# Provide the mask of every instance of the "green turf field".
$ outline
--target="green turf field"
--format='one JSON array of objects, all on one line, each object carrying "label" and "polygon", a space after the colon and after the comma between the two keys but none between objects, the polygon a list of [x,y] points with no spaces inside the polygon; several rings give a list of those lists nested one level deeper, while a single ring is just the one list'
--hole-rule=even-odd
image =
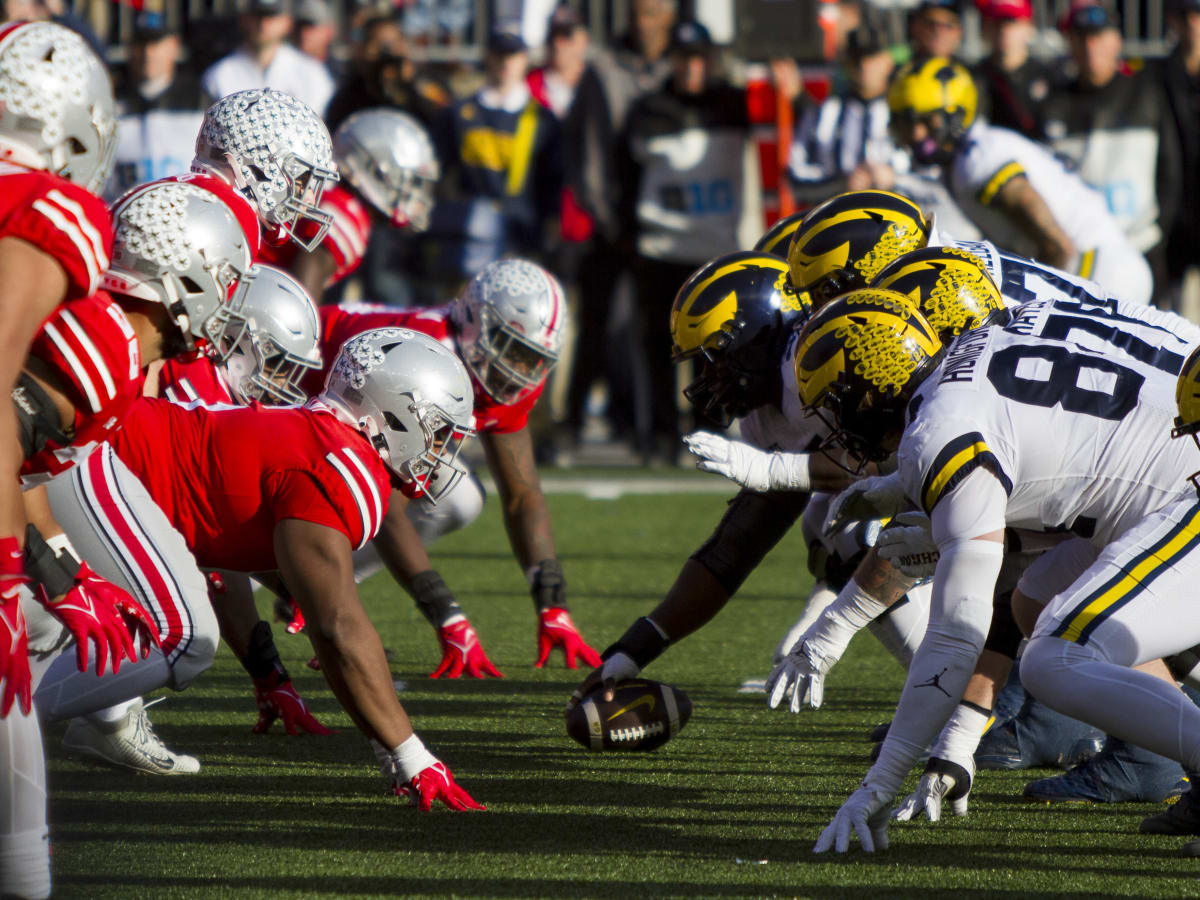
[{"label": "green turf field", "polygon": [[[394,657],[392,668],[419,733],[490,812],[420,814],[384,792],[367,747],[317,675],[302,666],[310,654],[306,639],[277,632],[277,641],[300,690],[323,721],[341,730],[330,738],[251,735],[256,713],[248,679],[226,649],[199,682],[151,712],[167,744],[202,757],[200,775],[176,778],[135,776],[65,760],[57,748],[63,725],[50,730],[51,825],[57,897],[449,896],[488,897],[798,896],[875,898],[1077,896],[1194,897],[1200,895],[1200,862],[1176,855],[1182,839],[1139,836],[1135,828],[1154,805],[1059,808],[1027,805],[1019,799],[1024,773],[982,773],[966,820],[892,825],[890,852],[818,858],[808,851],[821,829],[865,772],[868,728],[889,718],[903,675],[870,635],[863,635],[828,680],[824,708],[798,716],[766,710],[763,696],[738,694],[740,681],[765,675],[773,644],[794,618],[810,582],[798,533],[777,549],[718,620],[656,662],[646,674],[686,689],[696,707],[691,723],[674,742],[646,755],[591,755],[566,738],[559,710],[583,672],[533,669],[535,621],[521,575],[511,558],[493,499],[480,522],[438,545],[434,560],[458,595],[506,680],[437,682],[425,678],[438,659],[431,629],[385,575],[365,585],[364,599]],[[550,497],[576,621],[599,650],[654,604],[724,509],[720,496],[629,496],[609,501],[566,495]]]}]

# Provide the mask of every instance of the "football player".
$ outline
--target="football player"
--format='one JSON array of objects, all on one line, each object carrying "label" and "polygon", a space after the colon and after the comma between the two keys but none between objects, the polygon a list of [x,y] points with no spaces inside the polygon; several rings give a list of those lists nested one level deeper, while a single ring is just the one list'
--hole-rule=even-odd
[{"label": "football player", "polygon": [[[408,794],[426,810],[436,799],[455,809],[480,808],[417,739],[396,697],[380,641],[361,606],[353,579],[352,549],[366,544],[381,526],[392,486],[453,482],[464,473],[456,460],[462,441],[472,433],[470,380],[460,361],[437,341],[407,329],[387,328],[368,331],[347,342],[337,356],[324,391],[303,407],[187,408],[159,399],[141,398],[118,436],[65,479],[56,479],[48,488],[56,516],[74,526],[75,541],[122,581],[128,554],[144,552],[142,535],[153,534],[155,548],[165,551],[159,580],[186,578],[203,583],[198,567],[243,572],[279,572],[302,609],[326,678],[348,714],[374,745],[386,776],[398,794]],[[77,672],[59,679],[45,699],[49,719],[80,712],[104,693],[108,702],[176,682],[181,674],[158,652],[149,659],[124,668],[117,677],[93,681],[91,691]]]},{"label": "football player", "polygon": [[[538,618],[538,653],[534,666],[543,667],[555,647],[562,649],[568,667],[575,668],[579,657],[592,666],[600,660],[575,627],[567,607],[565,578],[555,548],[550,515],[536,472],[527,419],[561,350],[567,312],[562,288],[550,272],[526,260],[510,259],[492,263],[474,277],[450,307],[399,310],[365,305],[321,308],[323,353],[328,361],[342,343],[367,329],[404,326],[429,335],[459,353],[471,375],[476,422],[501,499],[503,519],[516,559],[527,577]],[[445,533],[466,526],[480,514],[484,500],[482,486],[473,475],[452,485],[434,485],[435,491],[410,503],[395,497],[374,548],[438,633],[444,656],[431,677],[501,676],[486,655],[476,633],[444,580],[432,567],[424,548]],[[305,384],[311,393],[320,389],[321,377],[313,373]]]},{"label": "football player", "polygon": [[[896,716],[875,766],[813,848],[846,850],[853,827],[866,849],[885,847],[888,805],[905,774],[959,701],[990,624],[994,585],[1001,566],[1005,525],[1036,531],[1060,528],[1086,533],[1094,546],[1104,547],[1176,495],[1181,455],[1171,447],[1155,447],[1148,455],[1141,437],[1156,430],[1164,418],[1163,390],[1174,391],[1174,377],[1152,363],[1088,352],[1075,343],[1027,336],[1018,328],[982,328],[961,337],[946,354],[935,329],[902,294],[870,289],[850,294],[815,315],[801,335],[796,377],[804,404],[834,418],[840,439],[877,459],[896,450],[905,495],[929,514],[939,555],[927,635],[914,658]],[[1121,347],[1126,329],[1119,327],[1108,342]],[[861,354],[868,342],[877,352]]]},{"label": "football player", "polygon": [[[748,252],[724,256],[699,268],[681,288],[673,306],[671,326],[676,360],[696,359],[700,364],[698,375],[684,391],[694,405],[719,424],[738,420],[749,449],[764,448],[757,474],[732,501],[712,536],[689,559],[662,602],[648,615],[637,620],[602,655],[604,662],[577,687],[567,705],[568,710],[597,687],[608,692],[616,682],[635,676],[674,641],[680,640],[704,625],[725,606],[751,572],[800,517],[812,489],[837,490],[851,480],[846,468],[813,451],[825,436],[821,421],[803,416],[798,406],[794,378],[795,329],[808,316],[809,298],[791,287],[787,262],[768,253]],[[713,434],[691,439],[696,446],[723,441]],[[717,458],[713,470],[737,463]],[[768,489],[767,480],[779,480],[780,488]]]},{"label": "football player", "polygon": [[382,108],[359,111],[343,121],[333,136],[333,155],[342,181],[325,191],[319,207],[330,216],[330,228],[318,246],[303,254],[294,243],[264,247],[264,260],[292,272],[318,302],[328,288],[352,274],[362,262],[370,237],[373,218],[382,218],[388,225],[417,233],[427,229],[439,170],[434,148],[423,126],[403,111]]},{"label": "football player", "polygon": [[942,166],[953,197],[987,237],[1006,248],[1098,282],[1114,295],[1131,302],[1149,303],[1153,278],[1145,258],[1128,241],[1102,195],[1064,167],[1051,150],[1007,129],[994,127],[977,118],[977,90],[971,73],[958,61],[937,57],[917,60],[905,66],[892,82],[888,98],[894,133],[919,164]]}]

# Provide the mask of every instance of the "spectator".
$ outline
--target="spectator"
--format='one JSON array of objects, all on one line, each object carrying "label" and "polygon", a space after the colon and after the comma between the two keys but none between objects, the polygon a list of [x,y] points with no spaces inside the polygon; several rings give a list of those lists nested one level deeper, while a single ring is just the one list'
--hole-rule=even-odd
[{"label": "spectator", "polygon": [[330,48],[337,35],[337,31],[332,12],[326,0],[300,0],[296,8],[295,23],[295,46],[303,53],[319,62],[327,68],[331,65]]},{"label": "spectator", "polygon": [[51,21],[68,28],[80,35],[101,59],[106,59],[106,48],[88,21],[73,11],[61,0],[3,0],[3,15],[0,22],[23,21]]},{"label": "spectator", "polygon": [[697,266],[737,246],[737,226],[741,215],[743,155],[748,128],[745,93],[713,77],[713,44],[705,27],[686,20],[674,26],[669,57],[673,75],[662,89],[643,98],[631,108],[618,150],[619,180],[624,193],[622,207],[623,234],[634,238],[638,304],[649,376],[650,421],[639,426],[638,449],[647,458],[676,459],[679,445],[676,376],[670,353],[669,310],[677,290]]},{"label": "spectator", "polygon": [[204,107],[198,80],[190,70],[180,67],[181,43],[178,29],[170,25],[162,13],[143,11],[136,16],[129,52],[127,73],[116,93],[118,120],[118,136],[114,169],[105,194],[111,200],[135,185],[187,171],[195,150],[195,137],[202,123]]},{"label": "spectator", "polygon": [[444,171],[443,190],[454,202],[438,204],[431,233],[443,238],[442,274],[469,277],[505,253],[541,258],[550,220],[558,214],[563,180],[562,134],[554,115],[533,98],[526,82],[528,67],[527,47],[517,31],[503,24],[490,33],[485,50],[485,86],[470,97],[453,105],[439,135],[439,155]]},{"label": "spectator", "polygon": [[1044,119],[1043,106],[1053,80],[1050,67],[1030,55],[1030,45],[1035,33],[1031,0],[978,0],[983,38],[990,52],[976,67],[975,76],[980,88],[980,113],[996,126],[1013,130],[1035,140],[1044,140]]},{"label": "spectator", "polygon": [[529,83],[533,95],[562,121],[566,179],[561,214],[563,250],[555,268],[567,285],[576,287],[577,300],[575,349],[568,372],[569,382],[566,416],[570,442],[577,442],[583,427],[587,401],[593,382],[607,375],[606,367],[614,355],[606,351],[605,340],[614,291],[622,268],[615,244],[617,225],[610,195],[616,182],[612,164],[614,141],[607,99],[596,68],[588,62],[589,35],[576,11],[562,5],[551,16],[548,35],[548,64],[530,74]]},{"label": "spectator", "polygon": [[909,35],[912,58],[917,59],[929,57],[956,57],[962,42],[963,34],[960,0],[921,0],[909,20]]},{"label": "spectator", "polygon": [[323,65],[286,42],[293,28],[291,0],[251,0],[248,11],[238,18],[243,43],[236,51],[214,63],[202,76],[202,86],[209,100],[215,100],[237,91],[268,87],[288,93],[303,101],[319,114],[323,115],[333,91],[332,77]]},{"label": "spectator", "polygon": [[632,104],[641,97],[660,88],[671,74],[672,67],[668,55],[673,27],[677,17],[677,0],[631,0],[630,7],[633,26],[631,32],[616,39],[610,53],[603,55],[597,60],[606,89],[615,128],[619,131]]},{"label": "spectator", "polygon": [[1178,214],[1167,238],[1166,273],[1172,308],[1181,309],[1181,286],[1188,269],[1200,265],[1200,0],[1168,0],[1168,23],[1176,38],[1176,45],[1159,70],[1181,149],[1182,175],[1176,187],[1180,206]]},{"label": "spectator", "polygon": [[354,50],[351,71],[347,79],[331,98],[326,115],[327,125],[332,133],[352,113],[362,109],[380,106],[394,107],[414,116],[428,129],[432,129],[451,102],[451,94],[440,82],[420,70],[412,58],[409,42],[397,18],[387,16],[368,19],[362,27],[362,39]]},{"label": "spectator", "polygon": [[1175,218],[1181,178],[1178,140],[1160,82],[1150,72],[1133,72],[1121,63],[1122,38],[1114,13],[1099,4],[1076,5],[1063,21],[1076,74],[1053,91],[1045,106],[1047,138],[1057,152],[1075,165],[1083,179],[1104,194],[1108,208],[1134,247],[1146,255],[1157,282],[1166,283],[1164,234]]}]

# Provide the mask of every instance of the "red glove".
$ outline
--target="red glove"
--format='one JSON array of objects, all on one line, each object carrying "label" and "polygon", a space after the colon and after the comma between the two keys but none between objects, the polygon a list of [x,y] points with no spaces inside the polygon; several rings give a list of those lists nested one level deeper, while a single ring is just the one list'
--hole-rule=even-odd
[{"label": "red glove", "polygon": [[473,809],[486,811],[486,807],[473,799],[468,792],[456,783],[452,774],[445,764],[438,761],[420,771],[407,785],[395,784],[393,790],[396,795],[408,797],[412,805],[418,805],[421,811],[428,812],[436,799],[452,810],[461,811]]},{"label": "red glove", "polygon": [[286,623],[286,631],[290,634],[296,634],[303,630],[307,623],[298,604],[289,596],[276,598],[274,606],[276,622]]},{"label": "red glove", "polygon": [[20,604],[19,587],[31,583],[24,571],[24,554],[15,537],[0,539],[0,678],[3,682],[2,698],[0,698],[0,717],[7,717],[15,700],[20,699],[22,713],[29,715],[31,708],[32,679],[28,659],[28,643],[26,623]]},{"label": "red glove", "polygon": [[138,658],[135,640],[143,659],[148,656],[152,645],[161,647],[161,640],[155,621],[126,591],[98,575],[84,561],[75,577],[74,586],[59,598],[47,598],[43,589],[37,594],[44,607],[69,629],[76,639],[77,664],[80,671],[88,671],[88,642],[94,642],[96,650],[96,669],[98,676],[103,674],[106,661],[111,658],[111,671],[117,673],[123,656],[136,662]]},{"label": "red glove", "polygon": [[553,648],[558,646],[563,649],[567,668],[574,669],[578,667],[577,656],[590,666],[595,667],[602,665],[603,661],[598,653],[586,643],[578,631],[566,609],[559,607],[551,607],[541,611],[538,632],[539,656],[534,666],[540,668],[545,665]]},{"label": "red glove", "polygon": [[290,679],[280,680],[279,672],[273,672],[267,678],[253,679],[259,715],[259,720],[252,729],[253,733],[260,734],[266,733],[276,719],[281,719],[288,735],[294,736],[299,733],[298,726],[308,734],[329,735],[337,733],[319,722],[310,711],[304,701],[297,693]]},{"label": "red glove", "polygon": [[443,657],[439,666],[429,677],[436,679],[444,675],[448,678],[459,678],[465,670],[470,677],[483,678],[489,675],[496,677],[504,677],[488,658],[475,631],[465,616],[452,624],[440,626],[438,633],[443,652]]}]

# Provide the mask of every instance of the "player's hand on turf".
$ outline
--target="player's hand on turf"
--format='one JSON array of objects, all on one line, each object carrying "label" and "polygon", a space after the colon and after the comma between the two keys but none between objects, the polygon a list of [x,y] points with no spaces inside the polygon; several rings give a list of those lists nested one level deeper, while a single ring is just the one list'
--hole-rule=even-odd
[{"label": "player's hand on turf", "polygon": [[710,432],[698,431],[684,437],[683,441],[688,450],[698,458],[697,467],[702,471],[716,473],[752,491],[764,492],[770,489],[770,465],[773,454]]},{"label": "player's hand on turf", "polygon": [[539,617],[538,634],[538,657],[534,665],[538,668],[544,667],[552,650],[557,647],[563,651],[567,668],[573,669],[578,668],[577,658],[591,666],[601,666],[602,660],[598,652],[586,643],[573,622],[568,611],[560,607],[552,607],[541,610]]},{"label": "player's hand on turf", "polygon": [[920,578],[933,576],[939,557],[939,552],[930,530],[930,521],[924,514],[914,511],[899,513],[881,531],[875,543],[880,557],[886,559],[897,569],[907,576]]},{"label": "player's hand on turf", "polygon": [[864,783],[848,799],[838,811],[831,822],[824,830],[813,847],[813,853],[824,853],[831,849],[842,854],[849,849],[852,832],[857,835],[864,851],[871,852],[888,849],[887,829],[890,805],[894,795],[870,787]]},{"label": "player's hand on turf", "polygon": [[486,810],[485,806],[475,801],[465,789],[458,785],[448,767],[440,761],[436,761],[422,770],[406,784],[395,783],[393,789],[397,796],[407,796],[411,805],[417,805],[421,811],[430,812],[434,801],[440,801],[451,810],[461,811],[470,810]]},{"label": "player's hand on turf", "polygon": [[582,699],[598,689],[602,691],[602,699],[607,702],[612,700],[616,683],[637,677],[640,673],[640,668],[632,658],[623,652],[617,652],[604,661],[602,665],[592,671],[584,681],[573,692],[564,709],[564,715],[569,715]]},{"label": "player's hand on turf", "polygon": [[850,485],[831,501],[823,527],[823,532],[827,535],[834,534],[850,522],[893,517],[901,508],[906,497],[897,472],[884,476],[872,476],[861,479]]},{"label": "player's hand on turf", "polygon": [[152,618],[125,590],[101,577],[83,561],[70,591],[56,598],[47,598],[44,591],[39,592],[39,599],[49,612],[71,631],[76,640],[77,665],[80,671],[88,671],[89,642],[95,646],[97,674],[103,674],[107,662],[111,661],[111,672],[118,672],[122,657],[137,661],[139,649],[142,659],[148,656],[151,646],[162,646],[158,630]]},{"label": "player's hand on turf", "polygon": [[290,634],[296,634],[303,630],[306,625],[304,616],[299,606],[291,595],[276,597],[274,604],[275,621],[285,624],[285,630]]},{"label": "player's hand on turf", "polygon": [[318,721],[295,689],[290,679],[281,679],[278,672],[272,672],[267,678],[253,679],[259,719],[252,729],[253,733],[260,734],[266,733],[277,719],[282,720],[287,735],[296,736],[301,729],[308,734],[329,735],[337,733]]},{"label": "player's hand on turf", "polygon": [[972,780],[971,772],[959,764],[943,759],[931,758],[916,788],[892,814],[892,818],[903,822],[919,817],[923,812],[931,823],[940,820],[944,802],[949,801],[952,813],[957,816],[966,816],[968,812],[968,801]]},{"label": "player's hand on turf", "polygon": [[20,604],[21,588],[28,590],[30,579],[24,574],[24,553],[13,537],[0,541],[0,679],[4,685],[0,697],[0,717],[7,717],[15,701],[19,700],[22,712],[28,716],[31,709],[32,680],[28,658],[28,641],[26,619]]},{"label": "player's hand on turf", "polygon": [[824,676],[836,661],[816,658],[805,641],[800,641],[772,670],[767,679],[765,687],[768,697],[768,706],[772,709],[778,708],[786,695],[789,699],[788,709],[795,715],[806,705],[816,710],[823,702]]},{"label": "player's hand on turf", "polygon": [[430,678],[459,678],[464,672],[472,678],[504,677],[487,656],[474,629],[465,617],[461,617],[456,621],[442,625],[437,631],[443,654],[442,660],[436,670],[430,674]]}]

